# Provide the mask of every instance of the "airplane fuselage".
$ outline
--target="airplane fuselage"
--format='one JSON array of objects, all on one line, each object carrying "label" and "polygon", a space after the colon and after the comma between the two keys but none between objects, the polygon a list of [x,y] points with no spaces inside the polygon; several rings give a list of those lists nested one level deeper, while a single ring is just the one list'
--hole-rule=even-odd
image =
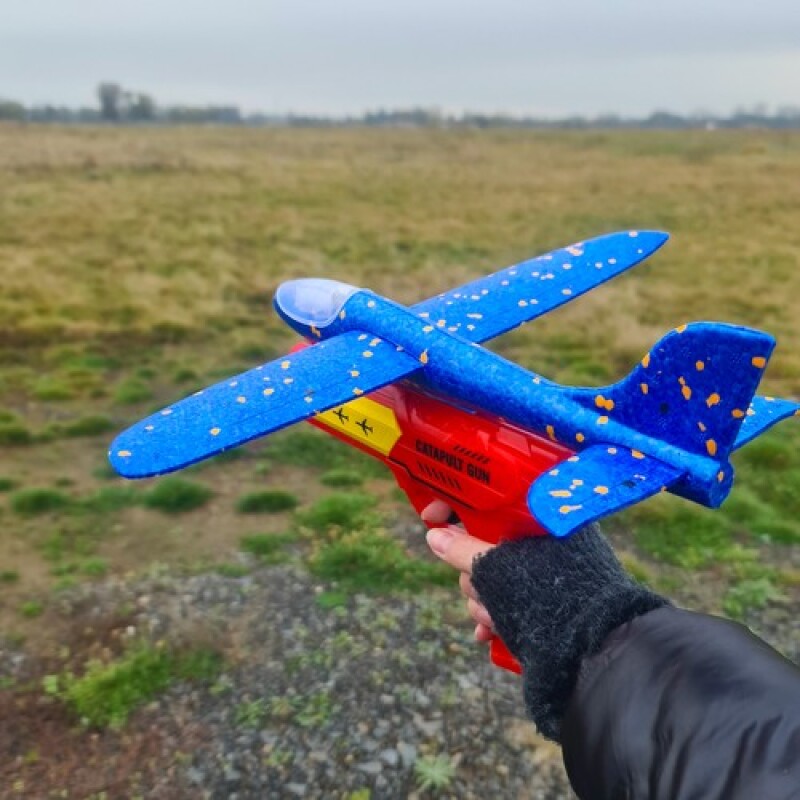
[{"label": "airplane fuselage", "polygon": [[[706,505],[717,506],[721,501],[719,480],[720,462],[662,442],[654,443],[651,437],[614,420],[612,412],[587,408],[572,398],[567,389],[459,336],[457,326],[450,326],[445,316],[435,319],[419,316],[407,308],[363,289],[350,296],[334,322],[320,330],[312,329],[310,338],[326,338],[351,330],[365,331],[363,358],[380,358],[381,348],[398,348],[418,359],[425,370],[415,378],[419,383],[440,393],[469,403],[577,451],[598,443],[630,449],[645,458],[656,451],[660,460],[685,472],[689,477],[672,489]],[[297,326],[298,331],[308,337],[308,329]]]}]

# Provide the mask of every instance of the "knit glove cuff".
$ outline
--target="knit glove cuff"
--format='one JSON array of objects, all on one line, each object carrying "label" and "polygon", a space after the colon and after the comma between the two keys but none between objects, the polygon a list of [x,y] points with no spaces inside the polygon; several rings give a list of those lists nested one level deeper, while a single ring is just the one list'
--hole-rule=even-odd
[{"label": "knit glove cuff", "polygon": [[472,583],[492,618],[497,633],[523,667],[524,693],[527,709],[542,735],[559,742],[561,722],[575,686],[582,660],[598,652],[609,633],[627,621],[667,604],[666,600],[633,581],[624,570],[597,526],[591,525],[565,539],[550,537],[531,537],[505,542],[476,559],[473,568]]}]

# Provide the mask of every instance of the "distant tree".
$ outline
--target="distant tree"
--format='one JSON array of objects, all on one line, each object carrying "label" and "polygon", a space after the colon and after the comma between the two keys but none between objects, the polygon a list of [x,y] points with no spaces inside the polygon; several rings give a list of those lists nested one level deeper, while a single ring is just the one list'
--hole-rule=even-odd
[{"label": "distant tree", "polygon": [[22,104],[14,101],[4,100],[0,99],[0,120],[24,121],[26,118],[26,109]]},{"label": "distant tree", "polygon": [[115,83],[105,82],[98,86],[98,95],[100,106],[101,116],[103,120],[114,122],[119,121],[121,116],[124,94],[120,85]]},{"label": "distant tree", "polygon": [[156,104],[151,96],[143,93],[129,93],[127,105],[127,117],[134,121],[153,121],[156,117]]}]

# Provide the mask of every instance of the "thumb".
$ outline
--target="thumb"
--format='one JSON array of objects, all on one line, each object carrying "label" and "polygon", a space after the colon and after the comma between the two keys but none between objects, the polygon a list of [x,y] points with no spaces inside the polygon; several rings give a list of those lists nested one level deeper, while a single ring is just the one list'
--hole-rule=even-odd
[{"label": "thumb", "polygon": [[476,556],[483,554],[495,546],[464,533],[463,529],[455,527],[430,529],[427,534],[427,542],[434,554],[449,565],[460,571],[471,575],[473,562]]}]

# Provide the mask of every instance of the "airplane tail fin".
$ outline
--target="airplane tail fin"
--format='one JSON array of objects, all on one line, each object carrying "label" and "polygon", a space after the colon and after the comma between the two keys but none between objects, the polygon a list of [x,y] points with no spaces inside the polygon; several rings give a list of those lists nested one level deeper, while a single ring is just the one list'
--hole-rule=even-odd
[{"label": "airplane tail fin", "polygon": [[750,405],[775,344],[773,337],[757,330],[719,323],[699,322],[680,327],[662,338],[625,379],[615,384],[601,389],[576,389],[575,400],[600,412],[607,411],[610,418],[636,430],[694,453],[725,461],[737,444],[737,438],[744,419],[754,412]]}]

